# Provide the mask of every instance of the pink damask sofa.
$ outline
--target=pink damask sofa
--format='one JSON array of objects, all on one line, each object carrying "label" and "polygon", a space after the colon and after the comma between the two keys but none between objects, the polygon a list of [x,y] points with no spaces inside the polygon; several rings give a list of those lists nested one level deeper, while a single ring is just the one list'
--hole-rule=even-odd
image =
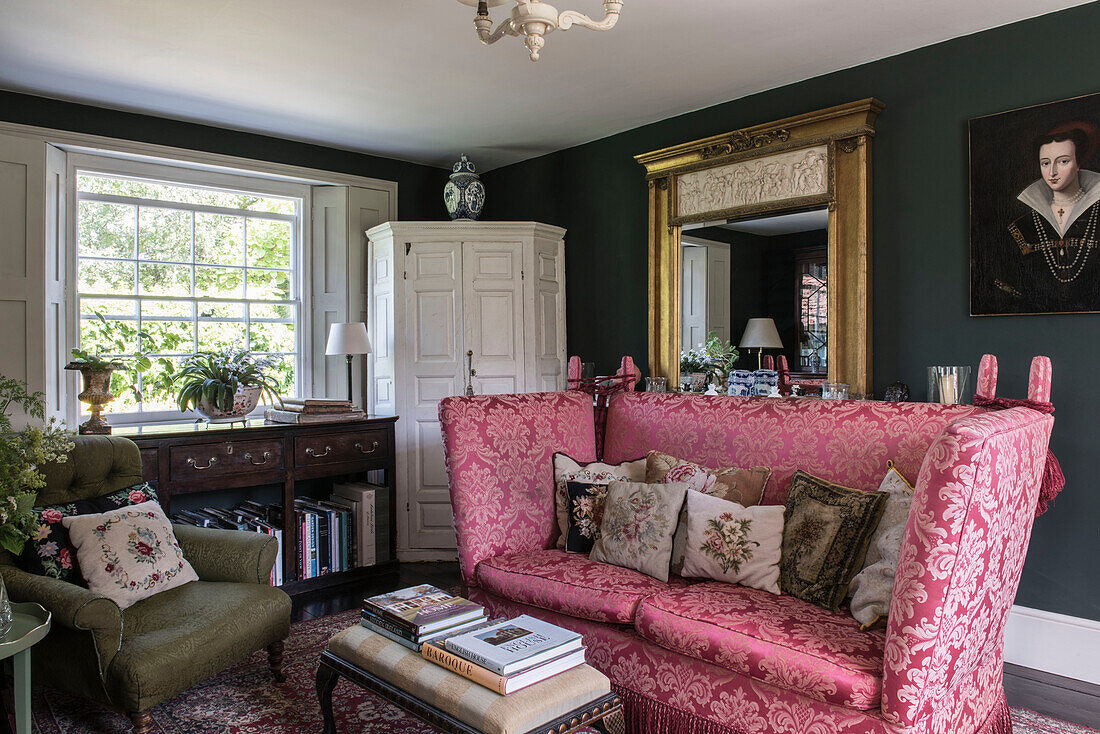
[{"label": "pink damask sofa", "polygon": [[[674,577],[666,584],[645,575],[558,550],[551,457],[560,450],[580,461],[596,460],[591,396],[574,392],[447,398],[440,405],[461,569],[471,596],[496,615],[530,614],[583,633],[590,663],[608,675],[624,699],[630,732],[833,734],[968,734],[1012,731],[1002,685],[1003,634],[1028,545],[1053,418],[1025,407],[996,410],[932,404],[686,396],[627,392],[614,397],[608,411],[604,462],[635,460],[654,448],[704,465],[770,465],[774,473],[764,502],[781,503],[797,468],[864,491],[877,488],[890,458],[905,476],[916,479],[916,492],[903,543],[887,629],[864,632],[849,614],[831,612],[792,597],[716,582],[690,582]],[[1035,358],[1029,398],[1049,402],[1050,360]],[[986,360],[978,391],[993,397],[996,363]]]}]

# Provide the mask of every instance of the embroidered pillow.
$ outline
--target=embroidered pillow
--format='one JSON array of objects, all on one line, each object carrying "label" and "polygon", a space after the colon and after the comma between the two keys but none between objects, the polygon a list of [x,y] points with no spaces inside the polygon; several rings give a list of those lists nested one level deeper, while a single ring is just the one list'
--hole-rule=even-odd
[{"label": "embroidered pillow", "polygon": [[89,589],[113,600],[124,609],[145,598],[198,579],[197,574],[184,558],[169,521],[158,503],[151,501],[98,514],[80,515],[63,518],[61,522],[67,529]]},{"label": "embroidered pillow", "polygon": [[792,480],[786,502],[780,572],[780,585],[783,591],[806,601],[838,612],[852,579],[862,566],[870,539],[883,512],[886,496],[884,492],[864,492],[831,483],[798,470]]},{"label": "embroidered pillow", "polygon": [[119,490],[100,497],[79,500],[71,503],[34,507],[37,528],[28,541],[19,560],[19,564],[24,570],[37,575],[44,575],[79,585],[86,585],[75,556],[75,549],[70,542],[68,532],[61,521],[64,517],[104,512],[108,510],[149,501],[159,501],[155,491],[147,482]]},{"label": "embroidered pillow", "polygon": [[865,630],[885,622],[888,614],[901,547],[913,497],[913,487],[896,469],[890,460],[887,472],[878,489],[887,494],[884,511],[877,527],[871,537],[863,568],[854,578],[849,588],[852,614]]},{"label": "embroidered pillow", "polygon": [[644,480],[646,468],[646,458],[614,465],[596,462],[582,465],[563,453],[554,453],[553,460],[555,487],[555,510],[560,533],[557,543],[557,548],[565,548],[569,527],[569,504],[567,482],[574,481],[605,485],[614,480],[620,480],[640,482]]},{"label": "embroidered pillow", "polygon": [[589,553],[595,541],[599,536],[600,525],[603,516],[607,491],[607,484],[597,484],[569,481],[567,487],[569,500],[570,522],[565,548],[566,552],[581,553]]},{"label": "embroidered pillow", "polygon": [[619,481],[609,483],[599,535],[590,552],[590,559],[640,571],[666,583],[669,576],[669,565],[677,519],[687,491],[686,483],[659,483],[653,484]]},{"label": "embroidered pillow", "polygon": [[747,508],[739,504],[701,493],[688,491],[686,496],[687,520],[687,546],[683,569],[683,577],[698,577],[739,584],[779,594],[779,565],[781,556],[785,509],[778,505],[760,505]]}]

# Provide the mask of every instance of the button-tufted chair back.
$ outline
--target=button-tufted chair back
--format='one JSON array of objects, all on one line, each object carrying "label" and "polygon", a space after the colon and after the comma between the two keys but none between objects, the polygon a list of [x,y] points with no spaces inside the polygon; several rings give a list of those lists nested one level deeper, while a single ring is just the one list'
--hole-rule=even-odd
[{"label": "button-tufted chair back", "polygon": [[75,446],[64,463],[43,466],[47,486],[39,492],[36,505],[69,503],[76,500],[100,496],[142,482],[142,477],[140,452],[136,444],[126,438],[113,436],[88,435],[73,437]]}]

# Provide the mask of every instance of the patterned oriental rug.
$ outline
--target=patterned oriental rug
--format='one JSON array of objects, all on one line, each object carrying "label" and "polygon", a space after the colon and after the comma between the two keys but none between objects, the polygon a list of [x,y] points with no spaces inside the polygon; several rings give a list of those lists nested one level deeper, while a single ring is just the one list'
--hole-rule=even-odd
[{"label": "patterned oriental rug", "polygon": [[[287,682],[275,685],[267,665],[264,651],[153,709],[153,734],[317,734],[323,727],[314,687],[314,678],[319,657],[331,635],[358,621],[358,610],[293,624],[284,655]],[[33,695],[32,730],[40,734],[128,734],[131,728],[127,717],[52,689],[35,688]],[[432,734],[435,730],[402,710],[343,680],[332,695],[338,731],[347,734]],[[1027,710],[1013,708],[1014,734],[1100,734],[1100,731],[1046,717]]]}]

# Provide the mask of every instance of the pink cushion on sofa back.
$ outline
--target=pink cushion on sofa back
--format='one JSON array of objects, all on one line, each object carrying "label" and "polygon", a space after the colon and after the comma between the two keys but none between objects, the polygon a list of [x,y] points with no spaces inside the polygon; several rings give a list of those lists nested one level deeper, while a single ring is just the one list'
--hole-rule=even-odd
[{"label": "pink cushion on sofa back", "polygon": [[558,531],[555,513],[552,455],[563,451],[582,463],[595,460],[595,447],[592,396],[577,391],[492,396],[448,397],[440,402],[439,410],[461,570],[467,584],[475,584],[475,569],[479,561],[498,555],[547,548],[557,539]]},{"label": "pink cushion on sofa back", "polygon": [[767,504],[783,503],[792,477],[798,469],[851,488],[870,490],[877,488],[891,459],[906,478],[914,482],[927,449],[947,424],[984,410],[974,406],[866,401],[716,397],[652,393],[629,393],[614,396],[608,412],[604,461],[617,462],[655,449],[705,466],[770,466],[773,472],[763,500]]}]

